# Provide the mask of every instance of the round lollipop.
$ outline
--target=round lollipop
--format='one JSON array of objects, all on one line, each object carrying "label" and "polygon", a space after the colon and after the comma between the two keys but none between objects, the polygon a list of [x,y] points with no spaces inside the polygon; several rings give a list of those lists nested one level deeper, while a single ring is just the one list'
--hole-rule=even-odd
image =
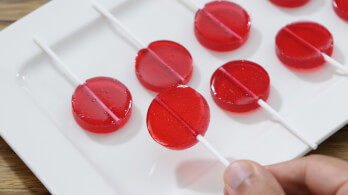
[{"label": "round lollipop", "polygon": [[330,32],[323,26],[317,23],[311,22],[297,22],[288,25],[282,28],[278,33],[276,37],[276,53],[279,59],[287,66],[296,70],[307,70],[316,68],[322,66],[326,62],[327,62],[344,72],[346,74],[348,74],[348,69],[330,57],[333,51],[333,38]]},{"label": "round lollipop", "polygon": [[196,12],[195,18],[194,29],[195,35],[199,42],[205,47],[212,50],[222,52],[235,50],[244,44],[248,38],[251,24],[249,15],[242,7],[235,3],[228,1],[213,1],[207,4],[202,8],[195,4],[193,0],[182,0],[182,2],[189,6],[192,10]]},{"label": "round lollipop", "polygon": [[300,131],[295,128],[290,124],[281,115],[265,102],[269,96],[270,90],[270,80],[267,72],[262,67],[255,63],[248,61],[240,60],[242,61],[231,61],[220,67],[215,71],[211,79],[211,93],[214,100],[221,108],[230,112],[238,112],[238,113],[250,111],[261,107],[273,116],[278,119],[279,122],[304,143],[313,149],[317,149],[317,144],[312,143],[305,138]]},{"label": "round lollipop", "polygon": [[156,41],[151,43],[150,43],[148,47],[140,50],[137,56],[136,61],[136,73],[137,77],[144,87],[153,91],[158,92],[171,86],[178,84],[187,84],[191,78],[193,69],[193,63],[192,58],[189,52],[181,45],[171,41]]},{"label": "round lollipop", "polygon": [[229,162],[218,153],[203,137],[205,134],[209,125],[210,117],[210,111],[207,103],[203,96],[190,87],[182,85],[178,85],[167,89],[158,94],[150,104],[147,115],[147,126],[150,134],[156,142],[170,149],[179,150],[186,149],[194,145],[199,141],[203,143],[220,161],[223,165],[228,166]]},{"label": "round lollipop", "polygon": [[121,82],[112,78],[104,77],[95,77],[87,80],[84,84],[80,84],[76,89],[72,97],[72,101],[73,115],[77,123],[83,128],[94,133],[110,133],[122,127],[129,119],[131,115],[132,99],[130,92]]},{"label": "round lollipop", "polygon": [[333,7],[337,15],[347,22],[348,22],[348,1],[346,0],[333,0],[332,3],[333,3]]},{"label": "round lollipop", "polygon": [[260,66],[252,62],[246,61],[232,61],[222,66],[216,70],[211,79],[211,90],[212,96],[215,102],[222,108],[231,112],[239,112],[237,113],[247,112],[255,109],[259,107],[258,102],[259,99],[266,101],[269,95],[270,91],[270,80],[267,72]]},{"label": "round lollipop", "polygon": [[132,98],[128,89],[122,83],[115,79],[106,77],[96,77],[89,79],[84,83],[80,80],[50,48],[36,37],[33,41],[56,62],[57,66],[74,85],[77,86],[72,98],[72,107],[74,119],[84,129],[93,133],[102,134],[113,132],[117,130],[127,123],[131,115],[132,107]]},{"label": "round lollipop", "polygon": [[95,2],[93,6],[105,17],[118,27],[118,29],[128,40],[134,44],[139,51],[136,60],[136,75],[141,84],[146,88],[155,92],[159,92],[169,87],[181,84],[187,84],[191,78],[193,69],[193,61],[189,52],[180,44],[170,41],[163,40],[150,43],[147,47],[140,41],[119,21],[106,9]]},{"label": "round lollipop", "polygon": [[309,2],[311,0],[270,0],[272,3],[278,6],[286,8],[294,8],[302,6]]}]

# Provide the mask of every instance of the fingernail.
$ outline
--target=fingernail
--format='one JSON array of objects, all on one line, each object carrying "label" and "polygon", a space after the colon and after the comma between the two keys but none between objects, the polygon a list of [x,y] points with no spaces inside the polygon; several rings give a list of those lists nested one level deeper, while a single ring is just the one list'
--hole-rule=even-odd
[{"label": "fingernail", "polygon": [[231,164],[227,169],[225,175],[225,181],[226,185],[232,189],[237,189],[241,184],[244,181],[248,178],[253,174],[253,170],[252,166],[245,162],[238,162]]}]

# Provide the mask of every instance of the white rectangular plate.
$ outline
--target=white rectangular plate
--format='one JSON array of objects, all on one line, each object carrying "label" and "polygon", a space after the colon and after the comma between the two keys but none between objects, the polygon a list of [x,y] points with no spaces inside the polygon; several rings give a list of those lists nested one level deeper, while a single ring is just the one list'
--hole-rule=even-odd
[{"label": "white rectangular plate", "polygon": [[[134,73],[134,63],[137,52],[127,41],[114,31],[111,25],[91,6],[92,2],[88,0],[56,0],[49,3],[14,24],[0,33],[0,109],[0,133],[52,193],[57,194],[221,194],[223,187],[222,175],[224,169],[210,153],[200,144],[184,151],[172,151],[161,146],[153,141],[146,129],[146,111],[155,94],[149,92],[140,85]],[[99,0],[98,2],[106,7],[141,40],[146,43],[163,39],[176,41],[186,47],[191,53],[195,63],[193,77],[189,85],[201,93],[208,101],[211,111],[211,122],[206,137],[223,155],[231,159],[251,159],[263,164],[275,163],[291,159],[305,154],[310,149],[275,121],[266,112],[259,110],[250,114],[236,116],[222,111],[214,102],[210,94],[209,81],[212,74],[218,67],[231,60],[246,59],[261,64],[268,72],[271,79],[271,94],[268,102],[295,126],[302,130],[304,135],[312,141],[320,143],[346,123],[348,118],[348,79],[328,65],[313,73],[298,73],[291,71],[282,65],[275,55],[274,40],[277,31],[288,23],[301,20],[309,20],[319,22],[328,28],[333,35],[336,43],[333,57],[342,63],[346,61],[344,51],[348,51],[347,37],[348,25],[336,16],[331,5],[331,1],[321,0],[312,1],[302,8],[287,10],[276,7],[267,1],[253,0],[246,1],[240,0],[235,1],[248,11],[252,19],[252,28],[250,37],[246,44],[236,51],[225,53],[217,53],[206,50],[196,40],[193,33],[193,25],[194,13],[177,0],[159,0],[127,1]],[[87,79],[96,76],[107,76],[116,78],[125,84],[131,91],[135,103],[132,118],[124,128],[109,135],[95,135],[82,130],[75,122],[71,113],[71,96],[74,90],[70,83],[56,70],[50,60],[33,42],[33,36],[45,40],[50,46],[70,67],[80,78]],[[195,0],[202,6],[207,0]]]}]

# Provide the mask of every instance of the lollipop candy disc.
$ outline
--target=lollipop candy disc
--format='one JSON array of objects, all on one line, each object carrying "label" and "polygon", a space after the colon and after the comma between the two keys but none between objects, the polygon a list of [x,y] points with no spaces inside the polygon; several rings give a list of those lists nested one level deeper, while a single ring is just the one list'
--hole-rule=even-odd
[{"label": "lollipop candy disc", "polygon": [[193,67],[193,63],[192,58],[190,54],[184,47],[177,43],[170,41],[157,41],[151,43],[148,47],[139,51],[136,60],[136,74],[138,79],[144,87],[150,90],[157,92],[178,84],[187,84],[191,78],[192,74]]},{"label": "lollipop candy disc", "polygon": [[250,27],[250,18],[247,12],[243,8],[236,4],[229,1],[214,1],[205,5],[205,7],[197,11],[195,18],[195,33],[196,37],[201,44],[207,48],[216,51],[230,51],[235,49],[239,47],[244,44],[247,39],[249,35]]},{"label": "lollipop candy disc", "polygon": [[189,148],[198,142],[197,135],[204,136],[209,124],[210,118],[210,112],[209,107],[204,97],[188,86],[180,85],[167,89],[156,96],[149,108],[147,114],[147,127],[153,139],[160,144],[170,149],[179,150]]},{"label": "lollipop candy disc", "polygon": [[288,25],[282,28],[278,33],[276,37],[276,53],[279,59],[286,65],[291,68],[302,70],[305,69],[311,69],[319,67],[325,63],[325,61],[322,52],[331,57],[333,50],[333,38],[330,32],[323,26],[317,23],[311,22],[297,22]]},{"label": "lollipop candy disc", "polygon": [[131,115],[132,99],[130,92],[122,83],[114,79],[106,77],[96,77],[86,81],[85,83],[77,87],[72,97],[72,105],[73,115],[76,121],[80,126],[88,131],[99,134],[109,133],[115,131],[123,126],[129,119]]},{"label": "lollipop candy disc", "polygon": [[232,61],[227,63],[216,70],[213,75],[211,79],[211,93],[214,100],[221,108],[228,111],[233,112],[241,113],[250,111],[255,109],[259,107],[258,102],[260,98],[266,101],[269,95],[270,91],[270,80],[268,74],[262,67],[255,63],[248,61]]},{"label": "lollipop candy disc", "polygon": [[309,2],[311,0],[270,0],[272,3],[281,7],[290,8],[294,8],[299,7]]},{"label": "lollipop candy disc", "polygon": [[333,0],[333,6],[335,11],[337,15],[343,19],[348,22],[348,1],[346,0]]}]

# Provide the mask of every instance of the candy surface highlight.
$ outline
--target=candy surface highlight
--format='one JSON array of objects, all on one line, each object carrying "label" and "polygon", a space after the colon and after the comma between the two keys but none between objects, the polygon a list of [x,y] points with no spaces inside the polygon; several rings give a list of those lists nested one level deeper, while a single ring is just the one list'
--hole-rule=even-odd
[{"label": "candy surface highlight", "polygon": [[243,45],[248,38],[251,24],[249,15],[243,8],[236,4],[228,1],[214,1],[206,4],[204,8],[198,10],[195,16],[195,28],[194,28],[196,37],[201,44],[207,48],[216,51],[224,52],[225,51],[231,51]]},{"label": "candy surface highlight", "polygon": [[178,86],[172,87],[158,94],[152,102],[148,110],[147,117],[147,126],[150,134],[155,141],[164,146],[170,149],[176,150],[180,150],[188,148],[192,146],[198,142],[197,135],[205,136],[210,120],[210,112],[209,107],[204,97],[193,89],[187,86],[180,85]]},{"label": "candy surface highlight", "polygon": [[348,1],[346,0],[333,0],[333,7],[337,15],[347,22],[348,22]]},{"label": "candy surface highlight", "polygon": [[139,51],[136,60],[136,74],[138,79],[144,87],[148,89],[153,91],[158,92],[175,85],[183,84],[187,84],[191,78],[193,69],[193,63],[192,58],[189,52],[181,45],[171,41],[157,41],[151,43],[148,47]]},{"label": "candy surface highlight", "polygon": [[323,26],[317,23],[311,22],[296,22],[298,23],[293,23],[286,26],[279,31],[276,37],[276,53],[279,59],[286,65],[291,68],[300,70],[307,69],[311,69],[319,67],[325,63],[325,61],[322,52],[331,57],[333,50],[333,38],[330,32]]},{"label": "candy surface highlight", "polygon": [[259,106],[257,102],[260,98],[266,101],[269,95],[270,91],[270,80],[268,74],[262,67],[255,63],[248,61],[244,61],[235,61],[229,62],[222,66],[217,69],[214,73],[211,78],[211,93],[214,100],[222,109],[232,112],[241,113],[250,111],[258,108]]},{"label": "candy surface highlight", "polygon": [[72,97],[72,105],[73,115],[76,121],[82,128],[94,133],[101,134],[109,133],[115,131],[125,125],[131,116],[132,104],[132,98],[128,89],[120,81],[106,77],[96,77],[88,80],[83,84],[77,87]]}]

